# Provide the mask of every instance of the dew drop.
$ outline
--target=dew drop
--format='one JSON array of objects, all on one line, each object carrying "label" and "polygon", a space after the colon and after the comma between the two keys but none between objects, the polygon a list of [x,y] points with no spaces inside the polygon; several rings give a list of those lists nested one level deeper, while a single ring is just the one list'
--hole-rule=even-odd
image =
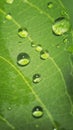
[{"label": "dew drop", "polygon": [[65,43],[65,44],[69,42],[67,38],[65,38],[64,40],[63,38],[63,43]]},{"label": "dew drop", "polygon": [[25,66],[29,64],[30,62],[30,56],[26,53],[20,53],[17,57],[17,64],[20,66]]},{"label": "dew drop", "polygon": [[33,83],[39,83],[41,79],[41,75],[39,74],[34,74],[33,77]]},{"label": "dew drop", "polygon": [[31,42],[31,47],[36,47],[36,44],[33,42]]},{"label": "dew drop", "polygon": [[26,28],[22,28],[18,29],[18,35],[22,38],[26,38],[28,36],[28,32]]},{"label": "dew drop", "polygon": [[63,16],[69,17],[67,12],[64,10],[62,10],[61,13],[62,17]]},{"label": "dew drop", "polygon": [[41,45],[38,44],[35,49],[36,51],[41,52],[42,50],[42,49]]},{"label": "dew drop", "polygon": [[54,24],[52,26],[52,30],[54,34],[59,36],[65,34],[63,33],[68,33],[66,32],[70,31],[71,27],[69,20],[64,17],[59,17],[59,18],[55,20]]},{"label": "dew drop", "polygon": [[43,49],[40,53],[40,58],[44,60],[48,59],[49,58],[49,54],[47,50],[43,51]]},{"label": "dew drop", "polygon": [[57,43],[56,48],[60,48],[60,44],[58,44]]},{"label": "dew drop", "polygon": [[38,128],[39,126],[37,123],[35,127]]},{"label": "dew drop", "polygon": [[51,2],[48,3],[48,8],[52,8],[53,7],[53,3]]},{"label": "dew drop", "polygon": [[53,128],[53,130],[57,130],[57,128]]},{"label": "dew drop", "polygon": [[73,54],[73,46],[69,46],[67,49],[67,50],[69,53]]},{"label": "dew drop", "polygon": [[38,118],[42,117],[43,115],[43,111],[42,107],[38,106],[37,106],[33,108],[32,113],[33,117]]},{"label": "dew drop", "polygon": [[7,14],[5,18],[8,20],[12,20],[12,17],[10,13],[8,14]]},{"label": "dew drop", "polygon": [[11,107],[8,107],[9,112],[11,109]]},{"label": "dew drop", "polygon": [[6,3],[11,4],[15,1],[13,0],[6,0]]}]

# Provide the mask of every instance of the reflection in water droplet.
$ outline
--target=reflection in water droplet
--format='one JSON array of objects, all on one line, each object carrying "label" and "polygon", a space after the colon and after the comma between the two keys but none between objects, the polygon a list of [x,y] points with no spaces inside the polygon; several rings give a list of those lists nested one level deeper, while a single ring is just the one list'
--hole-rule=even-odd
[{"label": "reflection in water droplet", "polygon": [[43,111],[42,107],[38,106],[37,106],[33,108],[32,113],[33,117],[38,118],[42,117],[43,115]]},{"label": "reflection in water droplet", "polygon": [[36,51],[41,52],[42,50],[42,49],[41,45],[38,44],[35,49]]},{"label": "reflection in water droplet", "polygon": [[14,0],[6,0],[6,3],[11,4],[12,4]]},{"label": "reflection in water droplet", "polygon": [[20,53],[17,57],[17,64],[20,66],[25,66],[29,64],[30,62],[30,56],[26,53]]},{"label": "reflection in water droplet", "polygon": [[5,18],[8,20],[11,20],[12,18],[11,14],[9,14],[11,13],[7,14]]},{"label": "reflection in water droplet", "polygon": [[33,83],[39,83],[41,79],[41,75],[40,74],[36,74],[34,75],[33,76]]},{"label": "reflection in water droplet", "polygon": [[44,60],[48,59],[49,58],[49,54],[47,50],[43,51],[43,49],[40,53],[40,58]]},{"label": "reflection in water droplet", "polygon": [[31,42],[31,47],[36,47],[36,44],[33,42]]},{"label": "reflection in water droplet", "polygon": [[22,38],[26,38],[28,36],[28,32],[26,28],[22,28],[18,29],[18,35]]},{"label": "reflection in water droplet", "polygon": [[53,3],[51,2],[48,3],[48,8],[52,8],[53,7]]},{"label": "reflection in water droplet", "polygon": [[55,20],[54,24],[52,26],[52,30],[55,35],[60,35],[58,36],[65,34],[63,33],[68,33],[66,32],[70,31],[71,27],[69,20],[63,17],[59,17],[59,18]]}]

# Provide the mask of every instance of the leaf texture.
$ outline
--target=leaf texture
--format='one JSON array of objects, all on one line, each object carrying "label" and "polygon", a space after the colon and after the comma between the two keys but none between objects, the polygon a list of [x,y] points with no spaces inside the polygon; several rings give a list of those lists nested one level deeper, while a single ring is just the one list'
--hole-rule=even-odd
[{"label": "leaf texture", "polygon": [[[52,31],[52,27],[54,20],[60,17],[67,17],[71,21],[71,17],[68,12],[63,1],[57,0],[51,0],[53,7],[48,9],[48,4],[49,0],[38,0],[40,1],[32,0],[15,0],[9,4],[5,0],[1,0],[0,3],[0,126],[1,130],[43,130],[47,129],[54,130],[72,130],[73,128],[73,87],[72,89],[73,83],[73,65],[72,52],[68,52],[69,48],[73,46],[73,39],[72,30],[66,34],[60,36],[56,36]],[[30,63],[24,67],[17,65],[17,57],[21,52],[26,53],[30,56]],[[40,52],[36,52],[36,47],[30,47],[32,42],[36,46],[40,44],[43,50],[48,50],[50,56],[46,60],[40,59]],[[37,106],[41,106],[43,110],[43,116],[40,118],[34,118],[32,114],[33,108]],[[18,33],[19,28],[26,28],[28,32],[28,36],[25,38],[21,38]],[[40,83],[33,83],[33,74],[40,74],[41,78]],[[64,43],[64,39],[68,39],[68,43]]]}]

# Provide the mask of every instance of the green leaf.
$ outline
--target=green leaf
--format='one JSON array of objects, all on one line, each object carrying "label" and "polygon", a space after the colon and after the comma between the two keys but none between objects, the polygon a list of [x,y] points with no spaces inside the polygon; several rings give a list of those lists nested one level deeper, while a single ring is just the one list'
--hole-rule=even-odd
[{"label": "green leaf", "polygon": [[[66,3],[59,0],[52,0],[49,6],[49,0],[38,0],[40,1],[32,0],[17,0],[19,1],[13,0],[1,0],[0,3],[0,60],[0,129],[3,130],[41,130],[47,129],[52,130],[73,130],[73,53],[71,48],[73,45],[73,33],[72,29],[60,36],[55,35],[52,29],[53,24],[56,19],[66,17],[70,22],[72,24],[70,12],[66,9],[65,5]],[[40,117],[38,118],[34,118],[33,110],[37,107],[42,111],[35,115]],[[36,80],[33,79],[37,73]],[[23,60],[21,58],[23,54]],[[63,32],[59,33],[62,34]],[[67,1],[69,4],[68,0]]]}]

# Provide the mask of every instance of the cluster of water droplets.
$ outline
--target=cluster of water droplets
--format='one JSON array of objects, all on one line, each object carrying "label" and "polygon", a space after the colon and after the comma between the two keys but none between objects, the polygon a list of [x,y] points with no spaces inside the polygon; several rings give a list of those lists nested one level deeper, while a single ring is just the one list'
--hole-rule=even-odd
[{"label": "cluster of water droplets", "polygon": [[[63,16],[62,16],[58,18],[54,20],[54,21],[51,28],[52,28],[51,30],[53,34],[57,36],[61,36],[70,31],[71,27],[69,20],[69,19]],[[17,65],[21,67],[25,67],[25,66],[29,65],[30,61],[31,63],[31,58],[29,54],[25,52],[21,52],[21,53],[17,55]],[[39,52],[40,54],[40,59],[43,60],[47,60],[49,58],[49,54],[48,50],[44,50],[42,46],[39,44],[36,45],[34,42],[31,42],[31,47],[35,49],[35,51]],[[34,118],[38,118],[37,119],[42,117],[44,113],[43,108],[40,106],[35,106],[32,111],[32,115]],[[27,29],[23,27],[22,27],[18,29],[18,36],[21,38],[28,38],[28,36],[29,34]],[[34,84],[38,84],[41,80],[41,75],[38,73],[34,74],[32,77],[32,81]],[[8,20],[12,20],[12,17],[10,13],[6,15],[6,19]],[[48,5],[48,9],[54,8],[52,7],[54,6],[52,2],[49,2]],[[6,0],[6,3],[11,4],[15,1],[13,0]],[[68,41],[68,40],[66,37],[64,40],[64,43],[67,43]],[[53,128],[53,130],[57,130],[57,128]],[[63,14],[65,13],[63,12],[62,12]],[[11,108],[8,109],[11,110]]]}]

